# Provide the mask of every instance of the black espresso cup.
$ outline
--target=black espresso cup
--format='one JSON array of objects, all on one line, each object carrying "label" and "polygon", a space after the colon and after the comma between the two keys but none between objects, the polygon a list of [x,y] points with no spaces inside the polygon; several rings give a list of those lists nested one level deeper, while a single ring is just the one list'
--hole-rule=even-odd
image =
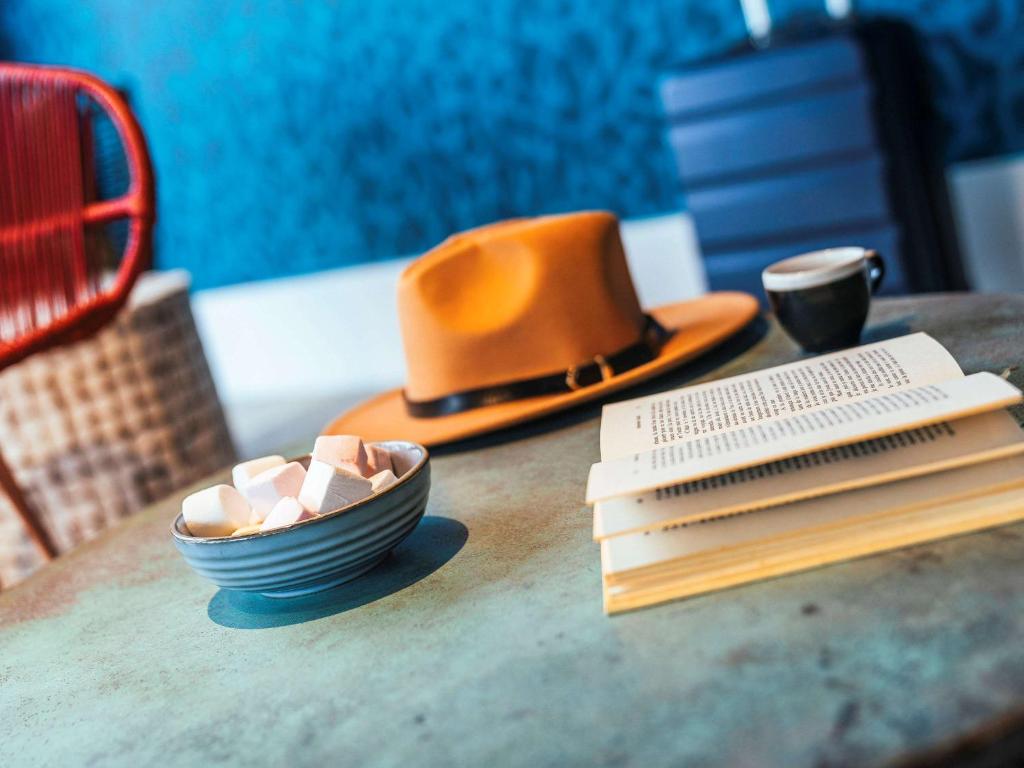
[{"label": "black espresso cup", "polygon": [[842,247],[810,252],[775,263],[763,270],[762,279],[769,301],[779,322],[792,338],[807,352],[822,352],[857,345],[866,319],[871,297],[881,284],[885,270],[883,260],[877,252],[860,247]]}]

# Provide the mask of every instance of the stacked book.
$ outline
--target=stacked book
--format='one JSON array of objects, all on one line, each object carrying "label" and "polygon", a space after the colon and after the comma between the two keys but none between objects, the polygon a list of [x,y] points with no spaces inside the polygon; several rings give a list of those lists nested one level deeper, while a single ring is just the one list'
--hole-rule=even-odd
[{"label": "stacked book", "polygon": [[927,334],[918,333],[744,375],[605,406],[601,426],[601,461],[591,467],[586,496],[594,511],[594,537],[600,544],[605,611],[614,613],[939,538],[1024,519],[1024,432],[1005,408],[1021,401],[1021,391],[992,372],[965,376],[949,352]]}]

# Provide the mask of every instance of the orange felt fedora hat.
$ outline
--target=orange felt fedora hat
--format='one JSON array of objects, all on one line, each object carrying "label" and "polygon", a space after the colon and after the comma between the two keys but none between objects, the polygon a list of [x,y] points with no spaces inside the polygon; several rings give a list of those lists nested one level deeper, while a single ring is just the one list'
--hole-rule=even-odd
[{"label": "orange felt fedora hat", "polygon": [[398,307],[408,372],[406,388],[383,393],[344,413],[326,428],[325,434],[357,434],[368,440],[407,439],[430,446],[454,441],[535,419],[637,384],[691,359],[741,330],[757,315],[758,303],[748,294],[724,292],[646,310],[641,309],[629,273],[615,216],[605,212],[585,212],[502,222],[455,235],[414,262],[402,273],[398,288]]}]

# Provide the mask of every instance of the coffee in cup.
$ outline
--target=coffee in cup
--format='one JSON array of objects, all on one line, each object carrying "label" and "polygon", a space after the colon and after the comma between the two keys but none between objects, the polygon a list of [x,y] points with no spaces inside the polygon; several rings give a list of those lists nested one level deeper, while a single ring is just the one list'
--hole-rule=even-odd
[{"label": "coffee in cup", "polygon": [[839,247],[810,252],[774,263],[762,271],[762,280],[770,304],[779,322],[792,338],[807,352],[822,352],[857,345],[867,316],[871,296],[880,286],[885,270],[881,256],[875,251],[860,247]]}]

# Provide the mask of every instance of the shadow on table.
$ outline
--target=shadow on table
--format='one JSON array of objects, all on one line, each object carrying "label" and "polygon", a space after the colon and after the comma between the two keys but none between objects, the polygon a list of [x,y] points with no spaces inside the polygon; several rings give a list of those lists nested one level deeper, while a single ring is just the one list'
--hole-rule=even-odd
[{"label": "shadow on table", "polygon": [[865,344],[874,343],[887,340],[913,333],[917,330],[911,327],[912,317],[894,319],[883,323],[869,323],[864,330],[860,343]]},{"label": "shadow on table", "polygon": [[363,606],[400,591],[427,577],[448,562],[464,545],[468,538],[468,530],[463,524],[453,519],[437,516],[426,516],[408,538],[394,550],[384,562],[363,576],[333,589],[304,597],[285,599],[273,599],[250,593],[218,590],[208,603],[208,615],[211,620],[224,627],[239,629],[260,629],[293,625],[338,614]]}]

